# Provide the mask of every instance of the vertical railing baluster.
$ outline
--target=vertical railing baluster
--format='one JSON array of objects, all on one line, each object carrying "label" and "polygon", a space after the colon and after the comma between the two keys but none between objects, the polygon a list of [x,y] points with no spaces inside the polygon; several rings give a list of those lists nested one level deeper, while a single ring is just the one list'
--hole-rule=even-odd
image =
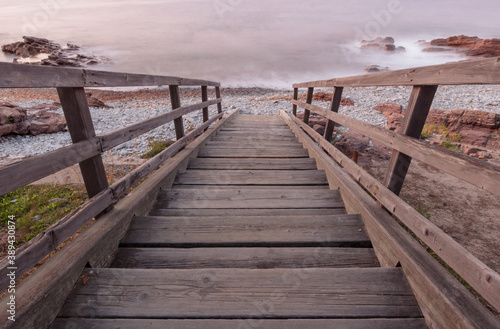
[{"label": "vertical railing baluster", "polygon": [[[307,96],[306,103],[308,104],[312,104],[314,89],[314,87],[309,87],[307,92]],[[304,115],[304,123],[308,124],[310,113],[310,111],[306,109],[305,108]]]},{"label": "vertical railing baluster", "polygon": [[[179,86],[177,85],[171,85],[169,86],[172,109],[173,110],[178,108],[181,107]],[[182,116],[174,120],[175,131],[176,133],[176,138],[177,140],[181,139],[184,135],[184,131],[183,120]]]},{"label": "vertical railing baluster", "polygon": [[[343,89],[343,87],[335,87],[333,93],[331,102],[330,107],[330,111],[334,112],[338,112],[341,101]],[[333,133],[335,124],[332,120],[328,120],[325,130],[324,137],[327,141],[331,142],[333,138]]]}]

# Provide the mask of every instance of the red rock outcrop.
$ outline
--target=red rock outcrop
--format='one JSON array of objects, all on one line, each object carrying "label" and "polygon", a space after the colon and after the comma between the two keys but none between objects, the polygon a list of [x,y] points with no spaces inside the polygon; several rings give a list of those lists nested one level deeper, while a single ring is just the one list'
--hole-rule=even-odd
[{"label": "red rock outcrop", "polygon": [[443,47],[450,47],[458,49],[462,51],[469,56],[483,56],[485,57],[500,56],[500,39],[482,39],[475,36],[471,37],[463,35],[458,36],[454,36],[444,39],[435,39],[430,42],[431,48],[426,48],[422,51],[443,51],[450,48],[440,48]]}]

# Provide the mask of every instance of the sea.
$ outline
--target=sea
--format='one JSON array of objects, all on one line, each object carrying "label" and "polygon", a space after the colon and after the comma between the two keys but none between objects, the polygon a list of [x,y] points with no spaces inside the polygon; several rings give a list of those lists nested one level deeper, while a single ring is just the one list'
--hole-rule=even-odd
[{"label": "sea", "polygon": [[[106,63],[95,65],[94,69],[135,73],[167,75],[215,80],[229,87],[250,87],[291,88],[291,83],[361,74],[368,65],[379,65],[392,70],[450,62],[465,59],[463,55],[448,52],[444,53],[423,52],[422,41],[462,34],[484,38],[499,37],[500,25],[500,0],[473,1],[467,0],[342,0],[141,0],[25,0],[16,2],[0,0],[0,45],[22,40],[23,35],[42,37],[64,44],[68,42],[82,46],[82,52],[107,58]],[[396,46],[406,47],[404,52],[362,51],[360,47],[361,41],[387,36],[394,37]],[[12,61],[13,57],[0,52],[0,61]]]}]

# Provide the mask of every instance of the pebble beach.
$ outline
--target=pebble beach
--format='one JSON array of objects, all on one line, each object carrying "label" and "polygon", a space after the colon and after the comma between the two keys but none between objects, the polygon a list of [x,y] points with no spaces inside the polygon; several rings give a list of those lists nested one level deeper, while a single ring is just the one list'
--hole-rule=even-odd
[{"label": "pebble beach", "polygon": [[[90,108],[97,135],[107,132],[171,111],[168,88],[157,88],[145,90],[114,91],[106,90],[87,90],[113,108]],[[242,114],[277,115],[280,110],[291,112],[290,100],[292,96],[292,90],[252,88],[222,88],[223,108],[227,112],[238,108]],[[376,125],[386,125],[386,119],[381,113],[372,110],[375,105],[386,102],[394,102],[406,107],[411,91],[411,87],[369,87],[365,88],[345,88],[343,96],[355,102],[353,106],[341,106],[339,113]],[[500,114],[500,85],[485,85],[483,86],[440,86],[432,107],[445,110],[462,109],[478,110]],[[68,131],[52,134],[44,134],[36,136],[5,136],[0,138],[0,159],[31,156],[45,153],[72,144]],[[113,156],[136,158],[148,151],[150,141],[155,140],[176,139],[173,122],[153,130],[131,141],[120,145],[104,154],[104,157]],[[0,102],[9,102],[24,107],[30,107],[41,104],[51,103],[58,99],[53,90],[26,90],[0,89]],[[201,94],[197,89],[182,89],[181,98],[182,106],[200,102]],[[185,129],[198,126],[202,121],[201,111],[196,111],[184,117]],[[325,108],[329,106],[328,101],[315,101],[314,103]],[[210,115],[216,114],[216,106],[210,106]],[[62,108],[55,111],[62,114]],[[213,90],[208,97],[213,98]]]}]

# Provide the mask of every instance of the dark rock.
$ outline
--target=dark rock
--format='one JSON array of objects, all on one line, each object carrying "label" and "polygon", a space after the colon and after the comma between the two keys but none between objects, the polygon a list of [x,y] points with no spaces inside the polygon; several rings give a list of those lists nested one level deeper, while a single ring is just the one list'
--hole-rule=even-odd
[{"label": "dark rock", "polygon": [[26,111],[25,109],[9,107],[4,107],[0,105],[0,125],[11,124],[17,123],[25,120],[26,118]]},{"label": "dark rock", "polygon": [[106,108],[113,108],[102,101],[93,96],[92,97],[92,93],[86,93],[87,99],[87,100],[89,107]]},{"label": "dark rock", "polygon": [[[313,94],[313,100],[318,101],[331,101],[333,95],[332,93],[322,92],[318,92]],[[351,100],[347,98],[341,98],[341,105],[344,106],[353,106],[355,105],[354,101]]]},{"label": "dark rock", "polygon": [[360,48],[363,49],[370,49],[384,51],[388,52],[401,51],[405,51],[407,50],[403,47],[399,46],[400,47],[396,47],[394,38],[390,37],[383,38],[381,37],[377,37],[376,39],[372,40],[365,40],[361,41],[361,45]]},{"label": "dark rock", "polygon": [[312,128],[317,132],[322,135],[323,135],[325,126],[318,124],[314,124]]},{"label": "dark rock", "polygon": [[93,56],[78,54],[76,52],[80,47],[73,44],[67,44],[67,48],[63,48],[58,44],[42,38],[23,36],[24,41],[5,45],[2,46],[2,51],[20,56],[12,61],[19,63],[24,63],[23,58],[29,58],[36,59],[36,55],[45,54],[49,56],[46,58],[28,62],[30,64],[56,66],[65,66],[80,67],[89,64],[96,64],[102,62],[102,60]]},{"label": "dark rock", "polygon": [[445,52],[454,51],[454,49],[445,47],[427,47],[421,50],[424,52]]},{"label": "dark rock", "polygon": [[371,65],[363,69],[368,73],[373,73],[384,72],[389,71],[389,67],[382,67],[378,65]]},{"label": "dark rock", "polygon": [[48,134],[52,133],[56,133],[62,131],[66,128],[66,120],[62,115],[44,110],[42,110],[34,114],[29,116],[30,126],[30,133],[33,135],[38,135],[44,133]]},{"label": "dark rock", "polygon": [[402,105],[396,103],[388,102],[386,103],[382,103],[377,105],[372,109],[379,112],[385,116],[387,116],[386,117],[395,113],[397,114],[401,114],[403,110],[403,109]]}]

